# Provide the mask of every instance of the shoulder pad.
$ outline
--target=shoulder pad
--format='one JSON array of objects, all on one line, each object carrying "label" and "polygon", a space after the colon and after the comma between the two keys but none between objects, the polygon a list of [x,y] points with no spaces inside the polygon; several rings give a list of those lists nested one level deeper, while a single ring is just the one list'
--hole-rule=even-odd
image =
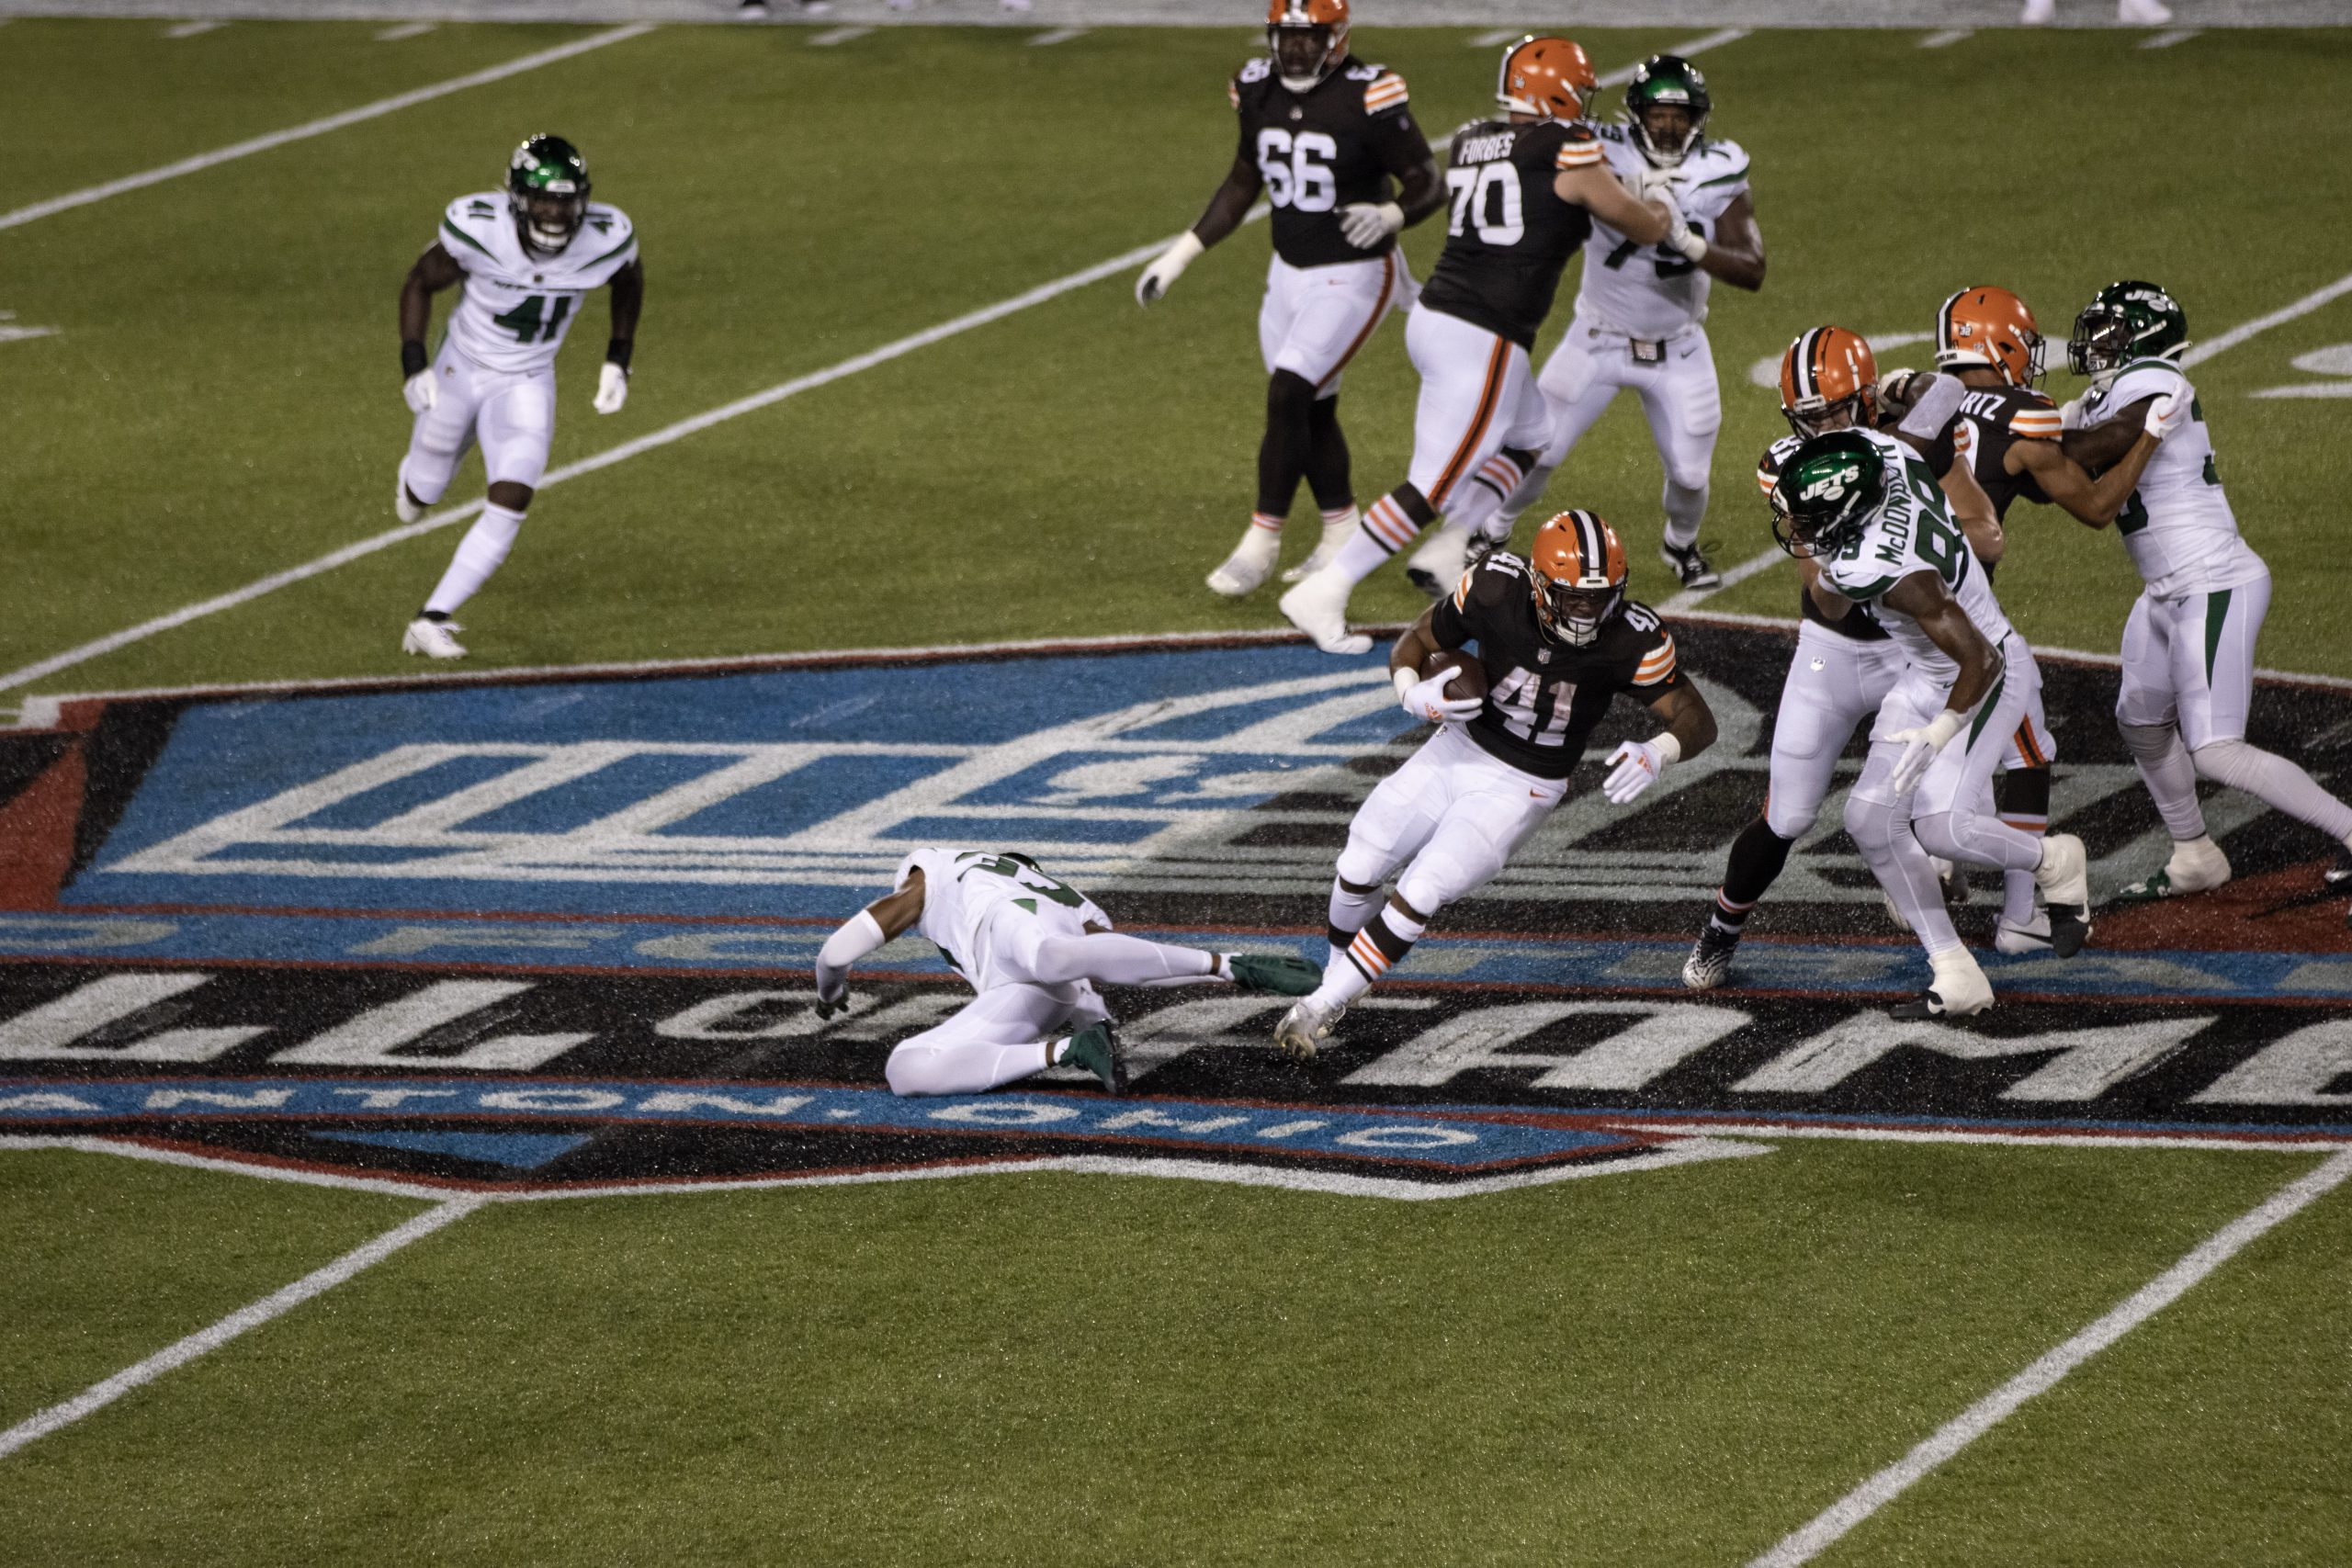
[{"label": "shoulder pad", "polygon": [[1565,170],[1601,165],[1604,161],[1604,149],[1593,128],[1581,120],[1562,125],[1562,133],[1555,161],[1557,167]]},{"label": "shoulder pad", "polygon": [[1377,114],[1403,107],[1408,102],[1408,85],[1402,77],[1381,67],[1372,67],[1370,79],[1364,89],[1364,109],[1369,114]]}]

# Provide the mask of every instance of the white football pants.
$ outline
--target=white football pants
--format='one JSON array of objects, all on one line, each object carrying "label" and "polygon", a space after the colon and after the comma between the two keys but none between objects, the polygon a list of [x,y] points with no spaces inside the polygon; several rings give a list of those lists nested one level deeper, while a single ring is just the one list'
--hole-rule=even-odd
[{"label": "white football pants", "polygon": [[1414,426],[1414,453],[1408,479],[1436,512],[1447,513],[1465,482],[1507,446],[1530,447],[1540,444],[1548,428],[1548,414],[1525,351],[1506,338],[1451,315],[1417,304],[1408,319],[1406,345],[1421,380]]},{"label": "white football pants", "polygon": [[1403,865],[1395,893],[1425,920],[1488,881],[1564,796],[1566,780],[1540,778],[1500,761],[1480,748],[1461,727],[1448,724],[1373,790],[1350,824],[1348,842],[1338,860],[1337,875],[1355,886],[1380,886]]},{"label": "white football pants", "polygon": [[479,440],[488,483],[512,482],[536,488],[545,473],[553,435],[555,379],[552,365],[525,372],[489,371],[464,355],[451,340],[445,343],[433,367],[438,394],[435,408],[415,417],[409,450],[400,468],[401,481],[416,499],[430,505],[442,500],[466,451]]},{"label": "white football pants", "polygon": [[2130,613],[2121,645],[2122,669],[2116,714],[2119,723],[2135,726],[2177,726],[2191,752],[2218,740],[2244,739],[2251,705],[2256,645],[2269,601],[2272,583],[2267,571],[2254,581],[2230,590],[2158,599],[2143,592]]},{"label": "white football pants", "polygon": [[1277,254],[1271,260],[1259,322],[1261,353],[1268,375],[1285,369],[1316,386],[1317,399],[1336,396],[1343,370],[1393,309],[1410,304],[1418,290],[1401,250],[1393,248],[1386,254],[1357,262],[1306,268],[1293,267]]},{"label": "white football pants", "polygon": [[1834,778],[1838,761],[1858,725],[1882,708],[1908,661],[1899,647],[1888,639],[1851,639],[1808,620],[1802,623],[1774,724],[1766,817],[1770,830],[1782,839],[1795,841],[1812,828]]},{"label": "white football pants", "polygon": [[1708,485],[1713,454],[1722,422],[1722,403],[1709,341],[1702,326],[1664,343],[1662,359],[1654,365],[1635,362],[1628,338],[1578,315],[1541,371],[1537,381],[1551,409],[1554,421],[1540,460],[1545,468],[1557,468],[1623,389],[1639,397],[1669,483],[1693,491]]}]

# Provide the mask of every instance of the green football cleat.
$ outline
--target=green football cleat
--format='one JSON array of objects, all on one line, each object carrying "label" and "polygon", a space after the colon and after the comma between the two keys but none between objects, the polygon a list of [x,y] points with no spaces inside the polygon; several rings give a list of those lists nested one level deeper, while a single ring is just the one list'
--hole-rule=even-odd
[{"label": "green football cleat", "polygon": [[1310,994],[1320,985],[1323,970],[1305,960],[1290,955],[1231,954],[1227,960],[1235,984],[1243,991],[1296,997]]},{"label": "green football cleat", "polygon": [[1098,1022],[1070,1037],[1058,1065],[1081,1066],[1098,1077],[1111,1095],[1125,1095],[1128,1085],[1125,1054],[1109,1022]]}]

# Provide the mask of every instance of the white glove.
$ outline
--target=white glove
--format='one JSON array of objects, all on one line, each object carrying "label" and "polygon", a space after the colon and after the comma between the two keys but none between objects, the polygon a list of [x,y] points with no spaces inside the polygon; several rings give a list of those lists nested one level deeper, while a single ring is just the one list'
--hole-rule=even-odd
[{"label": "white glove", "polygon": [[1401,231],[1406,218],[1400,205],[1392,201],[1378,204],[1351,203],[1340,209],[1340,222],[1343,235],[1350,244],[1359,249],[1371,249],[1386,238]]},{"label": "white glove", "polygon": [[1145,267],[1136,286],[1136,298],[1139,306],[1147,306],[1164,296],[1176,279],[1206,248],[1189,229]]},{"label": "white glove", "polygon": [[628,396],[628,373],[623,367],[607,360],[601,366],[598,387],[593,401],[594,409],[600,414],[610,414],[617,412],[623,407]]},{"label": "white glove", "polygon": [[1669,213],[1668,231],[1661,243],[1668,248],[1676,251],[1693,263],[1702,260],[1708,249],[1708,242],[1691,228],[1669,196],[1664,198]]},{"label": "white glove", "polygon": [[1918,373],[1907,367],[1899,367],[1883,373],[1876,384],[1876,397],[1882,409],[1891,413],[1907,411],[1909,393]]},{"label": "white glove", "polygon": [[1646,201],[1657,200],[1676,204],[1674,183],[1678,171],[1650,164],[1645,162],[1636,176],[1632,189],[1638,197]]},{"label": "white glove", "polygon": [[413,413],[422,414],[432,411],[437,405],[437,387],[433,370],[429,367],[404,381],[401,394]]},{"label": "white glove", "polygon": [[1483,698],[1447,698],[1442,691],[1452,677],[1452,671],[1429,679],[1418,679],[1412,671],[1401,670],[1392,672],[1404,710],[1417,720],[1432,723],[1465,722],[1476,716],[1484,706]]},{"label": "white glove", "polygon": [[1680,755],[1679,743],[1671,733],[1662,733],[1648,741],[1623,741],[1608,758],[1613,769],[1602,784],[1604,795],[1611,804],[1627,805],[1645,791]]},{"label": "white glove", "polygon": [[2181,430],[2190,422],[2194,400],[2176,392],[2158,396],[2150,405],[2144,425],[2145,432],[2162,442]]},{"label": "white glove", "polygon": [[2078,397],[2070,400],[2060,406],[2058,412],[2063,431],[2072,431],[2083,428],[2083,400]]},{"label": "white glove", "polygon": [[1916,789],[1945,745],[1959,732],[1964,721],[1963,716],[1948,708],[1939,711],[1926,727],[1895,732],[1886,738],[1891,741],[1902,744],[1906,748],[1895,765],[1889,784],[1898,797]]}]

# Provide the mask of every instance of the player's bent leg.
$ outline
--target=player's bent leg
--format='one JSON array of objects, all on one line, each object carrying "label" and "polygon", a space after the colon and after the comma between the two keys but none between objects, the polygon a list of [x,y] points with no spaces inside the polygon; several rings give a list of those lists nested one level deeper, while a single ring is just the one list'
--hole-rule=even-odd
[{"label": "player's bent leg", "polygon": [[1155,942],[1114,932],[1085,932],[1042,937],[1030,955],[1027,966],[1039,982],[1052,986],[1080,981],[1154,987],[1172,981],[1193,982],[1216,977],[1222,966],[1217,955],[1205,950]]},{"label": "player's bent leg", "polygon": [[2233,739],[2211,741],[2191,752],[2197,773],[2216,783],[2254,795],[2277,810],[2324,832],[2348,850],[2352,850],[2352,807],[2332,795],[2292,761]]},{"label": "player's bent leg", "polygon": [[1719,585],[1720,578],[1698,548],[1699,533],[1707,509],[1713,454],[1722,420],[1721,400],[1706,336],[1702,330],[1668,347],[1668,360],[1641,384],[1641,399],[1666,475],[1661,502],[1667,519],[1660,553],[1687,590],[1706,589]]},{"label": "player's bent leg", "polygon": [[1263,434],[1259,457],[1257,505],[1238,547],[1207,577],[1207,586],[1223,596],[1237,597],[1253,592],[1271,573],[1279,558],[1281,533],[1307,462],[1316,391],[1311,382],[1289,368],[1275,369],[1269,380]]},{"label": "player's bent leg", "polygon": [[1346,630],[1346,608],[1354,585],[1375,570],[1436,516],[1430,504],[1409,481],[1383,497],[1347,536],[1327,566],[1296,584],[1278,601],[1278,610],[1327,653],[1355,655],[1370,651],[1371,637]]},{"label": "player's bent leg", "polygon": [[[1919,936],[1933,975],[1924,995],[1892,1010],[1898,1018],[1967,1016],[1991,1006],[1991,987],[1960,940],[1943,903],[1940,886],[1926,852],[1912,831],[1907,808],[1893,793],[1890,779],[1903,748],[1884,741],[1874,742],[1862,773],[1848,797],[1843,821],[1861,854],[1907,924]],[[1908,728],[1906,720],[1892,728]]]},{"label": "player's bent leg", "polygon": [[1071,1011],[1069,998],[1041,987],[1012,985],[991,987],[938,1026],[909,1038],[891,1051],[884,1071],[892,1092],[903,1096],[977,1093],[1043,1071],[1057,1060],[1057,1044],[1046,1038]]},{"label": "player's bent leg", "polygon": [[1318,507],[1322,530],[1318,542],[1307,558],[1281,573],[1283,582],[1296,582],[1325,567],[1361,521],[1353,496],[1350,449],[1337,415],[1337,393],[1327,392],[1316,399],[1310,418],[1310,445],[1306,478]]}]

